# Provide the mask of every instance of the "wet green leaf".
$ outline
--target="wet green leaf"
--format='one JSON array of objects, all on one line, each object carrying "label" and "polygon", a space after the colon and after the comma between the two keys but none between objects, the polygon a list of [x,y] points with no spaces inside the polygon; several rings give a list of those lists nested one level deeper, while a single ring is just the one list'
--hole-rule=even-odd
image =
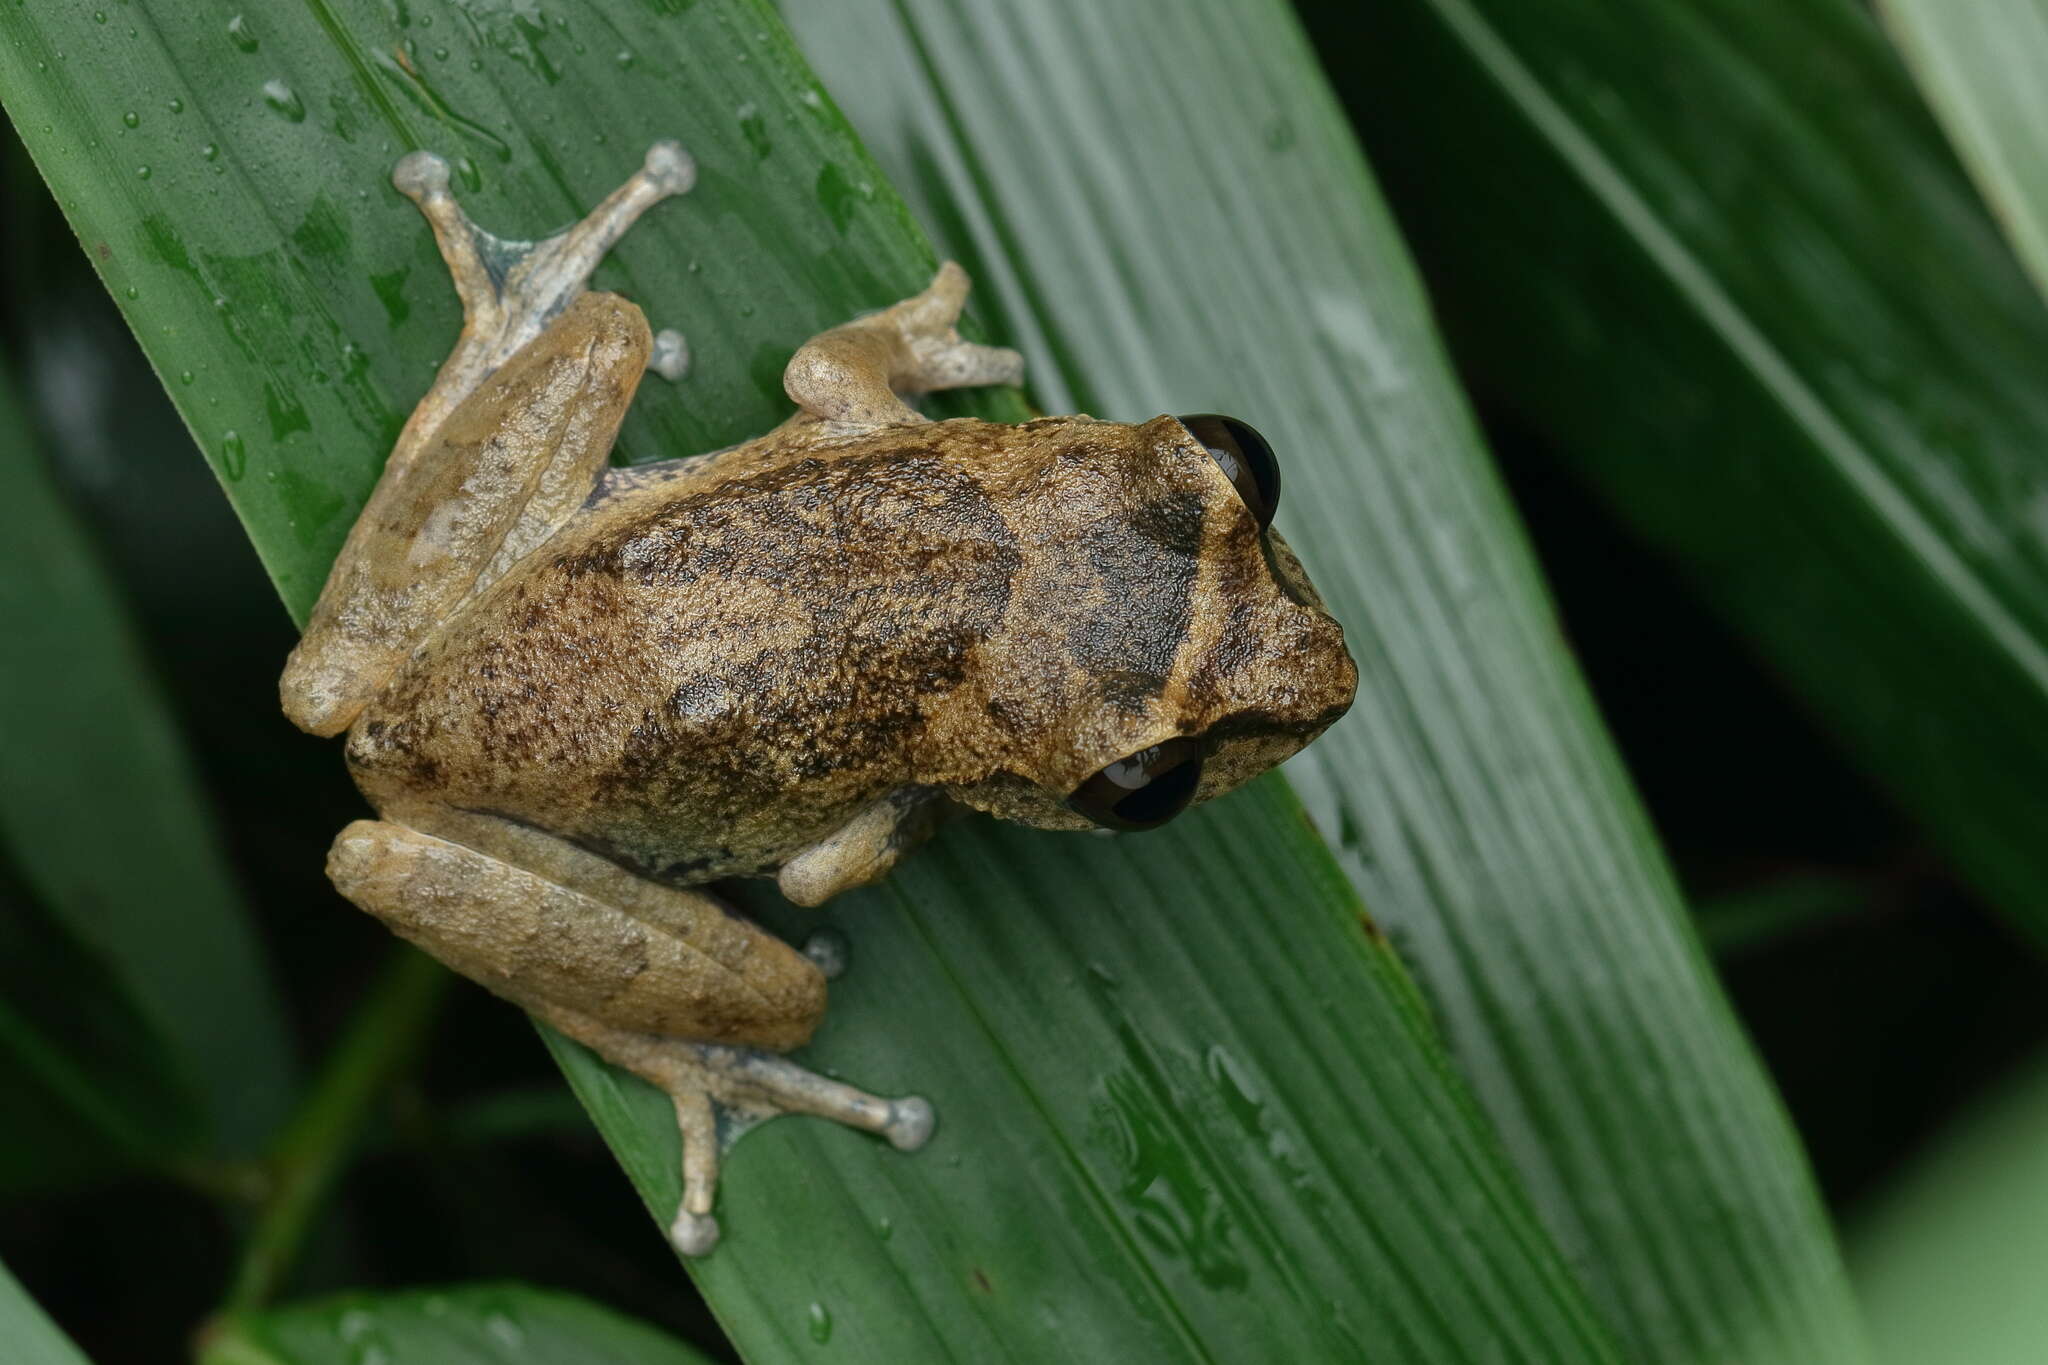
[{"label": "wet green leaf", "polygon": [[217,1151],[246,1152],[266,1136],[289,1096],[285,1025],[175,725],[96,551],[64,505],[4,377],[0,379],[0,611],[8,662],[0,668],[0,848],[19,881],[20,906],[6,924],[0,1035],[50,1104],[0,1144],[11,1155],[29,1128],[44,1128],[53,1168],[71,1166],[74,1122],[139,1159],[161,1160],[209,1140]]},{"label": "wet green leaf", "polygon": [[[1369,905],[1412,966],[1550,1229],[1635,1360],[1860,1361],[1864,1353],[1840,1263],[1789,1126],[1700,956],[1669,873],[1567,657],[1522,538],[1446,369],[1405,255],[1288,9],[1268,0],[1016,0],[995,8],[956,0],[785,0],[794,28],[891,173],[991,290],[983,304],[1028,350],[1041,403],[1126,419],[1192,409],[1234,412],[1271,437],[1287,471],[1280,523],[1346,627],[1364,676],[1354,712],[1288,769]],[[1512,257],[1510,269],[1541,276],[1542,254]]]},{"label": "wet green leaf", "polygon": [[[1361,1342],[1392,1359],[1487,1358],[1508,1341],[1523,1359],[1602,1360],[1607,1349],[1431,1042],[1414,1000],[1288,796],[1276,783],[1169,835],[1112,845],[967,828],[891,887],[839,906],[861,959],[811,1060],[886,1088],[927,1090],[942,1109],[942,1137],[916,1159],[818,1123],[777,1123],[735,1152],[723,1207],[729,1242],[699,1273],[737,1341],[757,1360],[810,1352],[823,1337],[848,1357],[1081,1355],[1342,1354]],[[557,9],[547,23],[435,5],[249,16],[202,4],[132,33],[68,14],[13,19],[0,71],[14,118],[217,468],[293,608],[303,610],[392,433],[454,337],[455,306],[424,229],[382,181],[399,151],[428,143],[451,154],[481,220],[508,233],[558,224],[610,187],[656,136],[680,136],[703,164],[700,188],[638,229],[609,271],[656,319],[690,329],[701,360],[686,384],[645,389],[626,440],[639,457],[705,448],[761,430],[783,413],[778,370],[806,333],[920,284],[931,258],[901,208],[765,9],[703,2],[669,14]],[[570,1071],[662,1219],[673,1209],[677,1179],[672,1118],[659,1098],[565,1048]],[[114,88],[156,95],[136,108],[91,106],[86,95]]]},{"label": "wet green leaf", "polygon": [[1970,4],[1942,3],[1938,0],[1881,0],[1878,5],[1925,94],[2039,288],[2048,290],[2048,84],[2041,76],[2048,59],[2048,5],[2039,0],[1983,0]]},{"label": "wet green leaf", "polygon": [[428,1365],[701,1365],[708,1359],[651,1327],[577,1297],[518,1284],[488,1284],[388,1293],[356,1293],[241,1315],[213,1327],[199,1352],[200,1365]]}]

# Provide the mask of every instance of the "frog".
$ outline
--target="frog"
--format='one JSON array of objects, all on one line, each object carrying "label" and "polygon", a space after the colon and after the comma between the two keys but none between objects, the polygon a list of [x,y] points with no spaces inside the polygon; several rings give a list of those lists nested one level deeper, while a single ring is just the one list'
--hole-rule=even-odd
[{"label": "frog", "polygon": [[326,869],[339,893],[411,942],[667,1096],[681,1134],[681,1196],[668,1235],[686,1257],[714,1248],[721,1133],[781,1113],[820,1115],[915,1151],[935,1130],[929,1101],[872,1094],[791,1060],[824,1015],[830,954],[799,949],[734,911],[712,884],[761,876],[802,907],[881,878],[947,814],[977,812],[1049,830],[1138,831],[1232,790],[1303,748],[1348,709],[1359,676],[1339,625],[1276,530],[1279,465],[1250,426],[1212,413],[1125,423],[1073,414],[1012,423],[927,417],[912,404],[931,391],[1022,383],[1020,354],[960,336],[968,276],[948,260],[920,293],[810,337],[782,373],[793,414],[763,435],[719,450],[633,466],[612,464],[615,436],[648,369],[674,376],[688,348],[623,295],[588,288],[590,273],[640,216],[694,184],[695,163],[677,142],[659,142],[627,181],[570,228],[536,243],[501,239],[474,225],[450,191],[447,162],[425,150],[401,158],[391,181],[425,215],[464,312],[459,338],[403,427],[279,682],[284,712],[308,733],[343,738],[347,768],[375,813],[338,833]]}]

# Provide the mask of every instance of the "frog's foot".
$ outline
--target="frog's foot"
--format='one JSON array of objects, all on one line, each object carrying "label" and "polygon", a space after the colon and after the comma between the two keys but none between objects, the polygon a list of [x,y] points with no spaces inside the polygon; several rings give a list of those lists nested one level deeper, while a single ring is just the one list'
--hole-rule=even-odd
[{"label": "frog's foot", "polygon": [[501,239],[472,223],[450,192],[448,163],[432,152],[416,151],[400,159],[392,173],[393,186],[415,202],[429,222],[464,307],[465,321],[460,341],[443,370],[435,394],[449,388],[456,402],[541,330],[585,289],[591,271],[642,214],[665,198],[686,192],[695,180],[695,164],[679,144],[668,140],[651,146],[640,169],[577,224],[559,234],[537,242]]},{"label": "frog's foot", "polygon": [[946,261],[924,291],[883,310],[817,335],[797,351],[784,371],[784,390],[804,411],[798,416],[857,428],[913,424],[925,421],[902,398],[942,389],[1022,382],[1024,360],[1017,351],[964,341],[955,328],[971,284],[965,272],[956,262]]},{"label": "frog's foot", "polygon": [[777,1054],[753,1048],[683,1041],[658,1035],[627,1033],[561,1007],[544,1007],[537,1012],[560,1031],[665,1091],[674,1103],[682,1144],[683,1197],[668,1234],[678,1253],[698,1257],[714,1249],[720,1230],[713,1212],[720,1156],[717,1116],[720,1109],[743,1123],[794,1113],[816,1115],[883,1136],[899,1150],[914,1151],[928,1142],[936,1123],[931,1105],[919,1096],[886,1099],[816,1074]]},{"label": "frog's foot", "polygon": [[[814,1114],[882,1135],[906,1151],[922,1144],[934,1125],[930,1106],[919,1099],[887,1100],[816,1075],[777,1054],[805,1043],[825,1006],[824,979],[813,962],[700,891],[659,885],[555,836],[492,815],[417,804],[407,810],[407,821],[357,821],[342,832],[330,853],[328,872],[338,890],[400,934],[672,1097],[683,1136],[684,1199],[672,1234],[684,1254],[703,1254],[717,1238],[711,1216],[719,1159],[715,1104],[740,1121],[790,1113]],[[374,746],[359,751],[358,772],[376,767]]]}]

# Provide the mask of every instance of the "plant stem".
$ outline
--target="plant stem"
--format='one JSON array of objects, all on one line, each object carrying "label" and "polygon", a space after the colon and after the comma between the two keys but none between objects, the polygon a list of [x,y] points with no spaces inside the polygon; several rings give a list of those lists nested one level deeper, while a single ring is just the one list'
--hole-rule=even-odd
[{"label": "plant stem", "polygon": [[408,946],[401,946],[346,1026],[299,1111],[281,1135],[271,1159],[274,1184],[252,1230],[222,1312],[231,1313],[258,1308],[275,1292],[361,1132],[371,1105],[397,1071],[414,1054],[450,976],[436,961]]}]

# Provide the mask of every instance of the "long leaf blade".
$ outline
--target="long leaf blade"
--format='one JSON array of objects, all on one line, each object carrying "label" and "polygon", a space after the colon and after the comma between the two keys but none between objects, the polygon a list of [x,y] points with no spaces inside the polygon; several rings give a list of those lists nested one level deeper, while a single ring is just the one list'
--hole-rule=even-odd
[{"label": "long leaf blade", "polygon": [[[942,1107],[942,1137],[917,1159],[814,1123],[778,1123],[737,1148],[727,1173],[728,1244],[698,1273],[749,1358],[808,1356],[824,1334],[845,1358],[1256,1358],[1284,1346],[1322,1355],[1360,1341],[1382,1359],[1450,1360],[1614,1358],[1434,1046],[1415,1001],[1282,785],[1274,782],[1168,835],[1111,845],[967,828],[924,856],[888,889],[836,905],[862,959],[808,1060],[882,1088],[927,1090]],[[655,137],[682,137],[704,167],[698,190],[637,229],[607,273],[652,315],[696,333],[699,368],[683,386],[644,388],[625,443],[640,458],[710,447],[758,432],[782,415],[780,364],[808,332],[909,291],[931,262],[904,212],[764,8],[738,0],[628,12],[562,4],[547,17],[447,4],[247,12],[214,3],[100,25],[81,13],[8,11],[0,74],[10,111],[216,467],[290,604],[303,611],[400,418],[454,337],[454,304],[420,225],[380,184],[399,150],[428,142],[453,155],[478,218],[504,232],[554,225],[596,198]],[[674,1122],[660,1098],[564,1047],[565,1063],[658,1215],[674,1209]],[[157,97],[130,127],[112,89]],[[1173,999],[1152,964],[1163,956],[1184,995]],[[1109,1002],[1090,997],[1091,968],[1108,976]],[[1249,933],[1267,972],[1244,971]]]},{"label": "long leaf blade", "polygon": [[1098,7],[1079,0],[1018,0],[994,10],[962,0],[784,0],[796,29],[895,177],[998,293],[1006,331],[1027,341],[1044,401],[1126,418],[1217,407],[1252,420],[1284,451],[1288,484],[1280,522],[1351,633],[1365,676],[1355,710],[1290,769],[1370,905],[1411,962],[1552,1231],[1635,1360],[1860,1361],[1865,1352],[1837,1252],[1784,1116],[1700,956],[1669,874],[1561,645],[1525,546],[1443,365],[1409,266],[1286,6],[1261,0],[1153,0]]},{"label": "long leaf blade", "polygon": [[510,1282],[389,1293],[357,1293],[240,1315],[212,1326],[199,1350],[200,1365],[356,1365],[379,1360],[447,1365],[706,1365],[707,1357],[644,1324],[573,1296]]},{"label": "long leaf blade", "polygon": [[2048,293],[2048,84],[2040,76],[2048,59],[2048,7],[2039,0],[1992,0],[1966,5],[1934,3],[1929,0],[1880,0],[1879,7],[1933,108],[1996,214],[2004,231],[2041,290]]},{"label": "long leaf blade", "polygon": [[[2048,312],[2013,261],[1864,7],[1842,0],[1530,6],[1415,0],[1375,12],[1359,73],[1373,101],[1416,101],[1397,129],[1366,114],[1362,126],[1408,193],[1416,239],[1430,246],[1468,365],[1649,542],[1671,557],[1991,899],[2038,937],[2048,934],[2048,781],[2048,527],[2038,513],[2048,489],[2048,407],[2034,373],[2048,340]],[[1524,257],[1549,263],[1542,273],[1501,267]]]},{"label": "long leaf blade", "polygon": [[[0,637],[8,641],[8,663],[0,668],[0,845],[39,904],[104,970],[167,1050],[171,1075],[155,1080],[193,1095],[220,1149],[251,1152],[277,1122],[288,1096],[290,1065],[283,1014],[255,943],[248,916],[207,816],[206,800],[131,626],[93,547],[62,501],[5,377],[0,379],[0,562]],[[123,1070],[120,1054],[160,1056],[139,1043],[111,1054],[110,1074]],[[180,1139],[159,1131],[157,1156],[167,1156]],[[36,970],[32,961],[15,959],[16,970]]]},{"label": "long leaf blade", "polygon": [[88,1365],[86,1358],[29,1296],[4,1265],[0,1265],[0,1340],[7,1344],[10,1359],[21,1365]]},{"label": "long leaf blade", "polygon": [[1892,1365],[1939,1359],[1947,1365],[2024,1365],[2039,1358],[2048,1330],[2048,1306],[2040,1296],[2037,1270],[2048,1253],[2048,1067],[2037,1056],[1970,1112],[1949,1123],[1905,1174],[1859,1217],[1850,1239],[1851,1264],[1884,1361]]}]

